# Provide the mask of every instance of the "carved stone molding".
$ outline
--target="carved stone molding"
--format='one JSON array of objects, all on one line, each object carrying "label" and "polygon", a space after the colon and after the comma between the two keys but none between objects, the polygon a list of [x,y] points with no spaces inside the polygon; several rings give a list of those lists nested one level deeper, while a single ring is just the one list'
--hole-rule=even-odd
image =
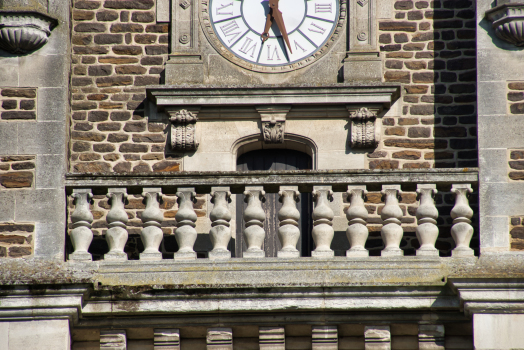
[{"label": "carved stone molding", "polygon": [[47,43],[49,35],[51,34],[52,29],[58,25],[58,20],[37,12],[26,12],[0,11],[0,48],[11,53],[18,54],[25,54],[38,49]]},{"label": "carved stone molding", "polygon": [[[520,47],[524,46],[524,2],[507,2],[485,12],[485,17],[491,22],[496,35],[501,39],[516,46]],[[498,0],[497,4],[502,2]]]},{"label": "carved stone molding", "polygon": [[350,138],[351,148],[376,148],[380,140],[380,123],[376,122],[380,108],[372,107],[361,107],[347,106],[349,113],[349,118],[351,122],[351,136]]},{"label": "carved stone molding", "polygon": [[194,151],[198,149],[199,144],[196,139],[196,125],[199,108],[193,108],[190,110],[186,109],[170,110],[168,112],[170,116],[171,126],[171,146],[173,150],[182,151]]},{"label": "carved stone molding", "polygon": [[285,127],[286,115],[290,110],[292,106],[257,106],[256,108],[261,117],[261,123],[262,133],[263,139],[265,143],[274,144],[284,143],[285,133]]}]

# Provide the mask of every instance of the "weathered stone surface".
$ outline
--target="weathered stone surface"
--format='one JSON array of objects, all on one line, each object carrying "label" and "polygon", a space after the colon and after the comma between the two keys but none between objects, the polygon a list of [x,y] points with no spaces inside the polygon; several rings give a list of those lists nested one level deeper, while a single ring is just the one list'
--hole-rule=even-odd
[{"label": "weathered stone surface", "polygon": [[111,171],[111,169],[110,165],[104,162],[89,162],[87,163],[80,163],[76,164],[73,166],[74,172],[83,173],[106,173]]},{"label": "weathered stone surface", "polygon": [[1,95],[7,97],[32,98],[36,98],[36,89],[12,88],[3,88],[1,91]]},{"label": "weathered stone surface", "polygon": [[8,173],[0,174],[0,185],[6,188],[18,188],[31,187],[33,183],[33,178],[34,176],[32,172],[12,172]]},{"label": "weathered stone surface", "polygon": [[371,160],[369,164],[370,169],[396,169],[400,166],[398,161],[388,160]]},{"label": "weathered stone surface", "polygon": [[165,161],[160,162],[153,165],[153,172],[164,172],[179,171],[180,169],[180,163],[172,161],[165,160]]},{"label": "weathered stone surface", "polygon": [[385,146],[398,147],[408,148],[425,149],[443,149],[447,147],[447,141],[438,139],[434,140],[427,140],[419,139],[421,140],[403,139],[388,139],[384,141]]}]

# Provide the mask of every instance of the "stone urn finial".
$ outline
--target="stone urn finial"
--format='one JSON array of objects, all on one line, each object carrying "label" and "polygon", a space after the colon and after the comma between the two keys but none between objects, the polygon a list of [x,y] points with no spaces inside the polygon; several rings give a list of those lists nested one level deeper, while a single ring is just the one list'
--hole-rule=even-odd
[{"label": "stone urn finial", "polygon": [[0,11],[0,48],[14,54],[26,54],[38,49],[47,43],[51,30],[59,24],[57,20],[39,12],[25,11]]},{"label": "stone urn finial", "polygon": [[497,0],[497,6],[485,12],[486,19],[492,22],[492,26],[495,31],[495,34],[501,39],[518,47],[524,47],[524,1],[518,2],[514,2],[506,0]]}]

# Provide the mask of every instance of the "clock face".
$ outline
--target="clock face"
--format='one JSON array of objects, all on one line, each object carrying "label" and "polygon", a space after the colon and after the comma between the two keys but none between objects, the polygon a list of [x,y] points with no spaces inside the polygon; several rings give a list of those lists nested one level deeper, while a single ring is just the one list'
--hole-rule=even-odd
[{"label": "clock face", "polygon": [[[313,56],[317,52],[322,49],[337,27],[339,16],[339,0],[278,0],[278,9],[271,12],[280,11],[282,20],[279,25],[277,18],[278,14],[271,16],[270,28],[268,32],[269,37],[263,36],[270,11],[269,0],[210,0],[208,9],[210,21],[216,35],[223,46],[237,58],[255,65],[268,67],[289,66]],[[281,29],[285,29],[286,33],[282,33]]]}]

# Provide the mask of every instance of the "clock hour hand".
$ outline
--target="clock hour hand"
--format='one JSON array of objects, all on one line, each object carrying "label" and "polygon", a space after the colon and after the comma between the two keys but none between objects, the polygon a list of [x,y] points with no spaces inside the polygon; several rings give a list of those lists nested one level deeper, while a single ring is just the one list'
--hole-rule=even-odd
[{"label": "clock hour hand", "polygon": [[273,22],[272,12],[271,8],[267,16],[266,23],[264,31],[261,35],[262,41],[265,42],[269,37],[269,31]]},{"label": "clock hour hand", "polygon": [[292,53],[292,51],[287,33],[284,22],[282,17],[282,13],[278,10],[278,6],[277,4],[277,8],[273,10],[273,18],[274,18],[277,25],[289,49],[290,53]]}]

